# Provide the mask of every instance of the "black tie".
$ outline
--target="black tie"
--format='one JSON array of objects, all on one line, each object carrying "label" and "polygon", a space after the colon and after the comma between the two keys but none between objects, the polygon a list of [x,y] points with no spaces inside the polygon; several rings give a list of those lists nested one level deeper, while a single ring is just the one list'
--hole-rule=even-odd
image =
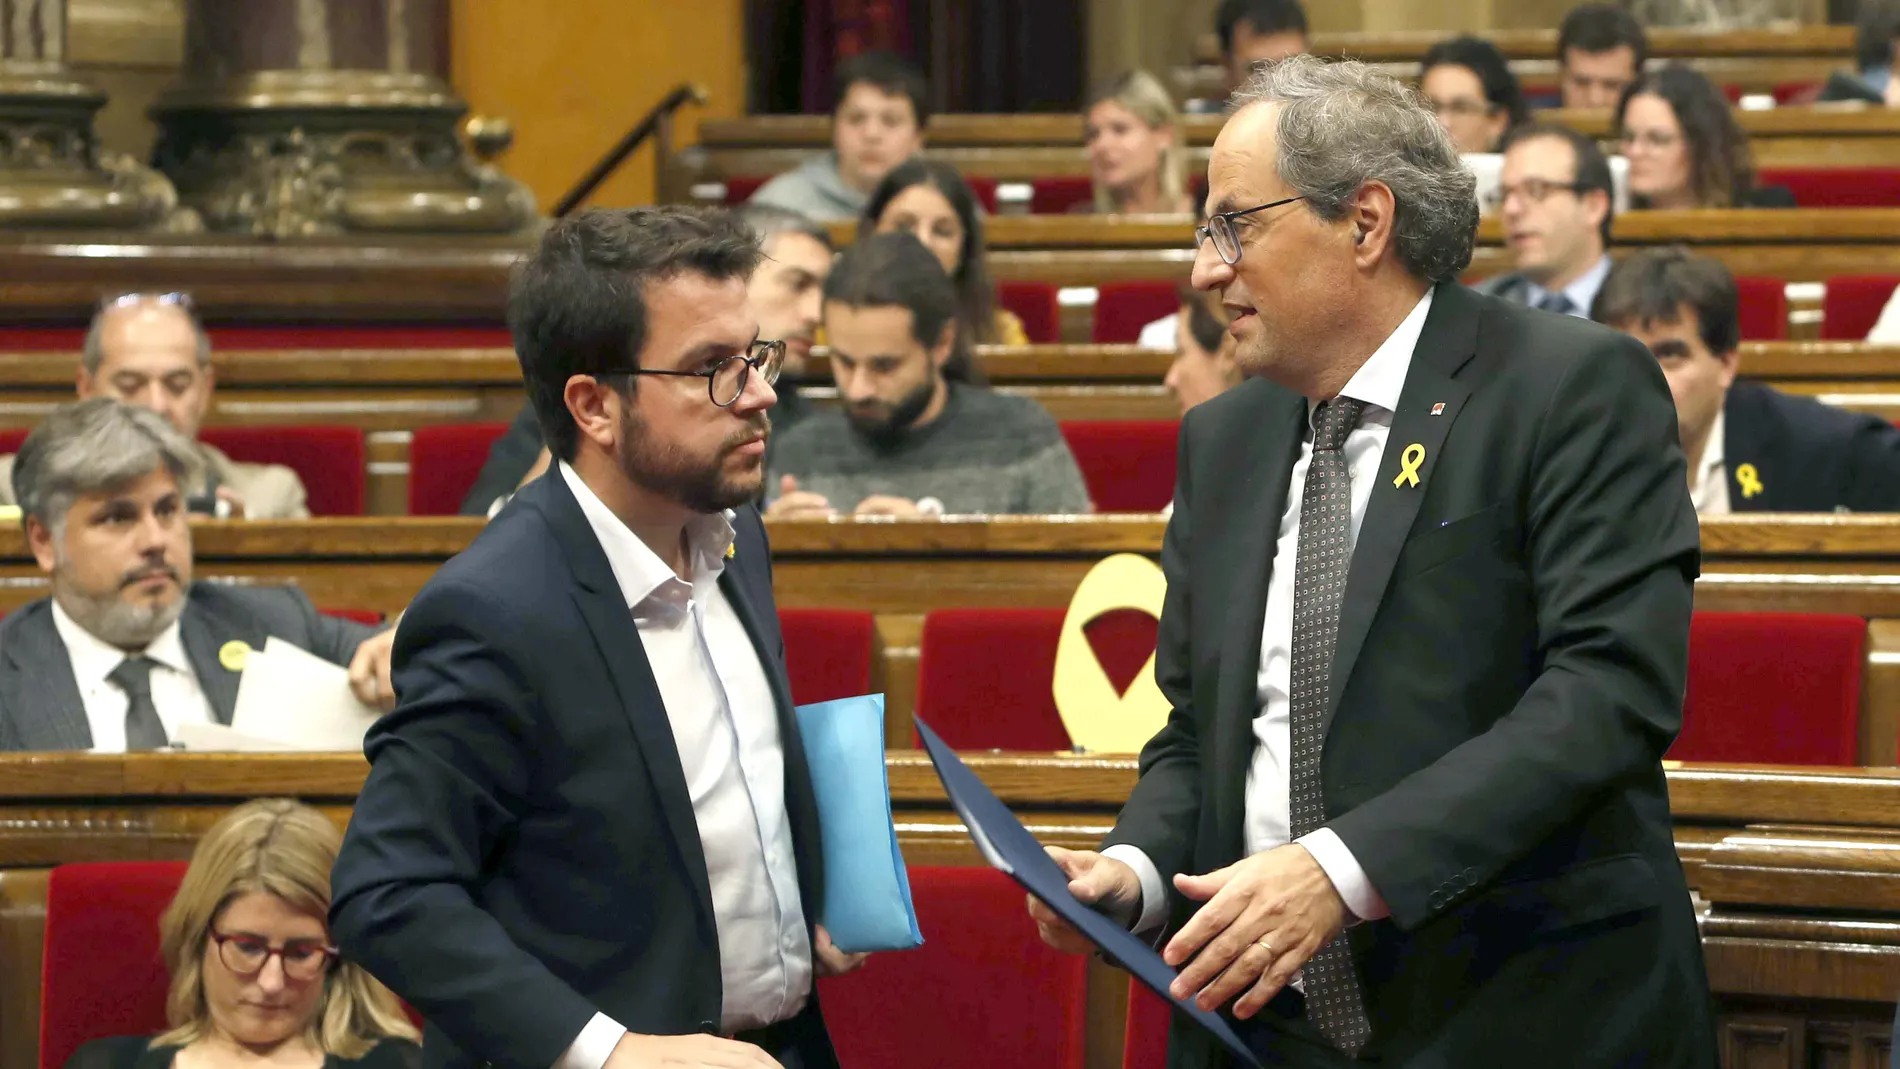
[{"label": "black tie", "polygon": [[1562,291],[1551,291],[1535,305],[1541,310],[1562,315],[1570,315],[1575,307],[1568,297]]},{"label": "black tie", "polygon": [[[1343,397],[1319,406],[1316,414],[1313,450],[1303,489],[1297,544],[1291,660],[1291,778],[1289,808],[1291,838],[1297,839],[1325,825],[1321,767],[1324,739],[1323,725],[1343,597],[1350,561],[1351,482],[1343,447],[1365,404]],[[1341,1051],[1354,1056],[1365,1044],[1371,1033],[1347,938],[1342,934],[1321,948],[1303,968],[1306,1014],[1314,1026]]]},{"label": "black tie", "polygon": [[152,697],[150,677],[156,662],[142,655],[127,656],[106,678],[119,687],[129,697],[125,721],[126,751],[132,751],[160,749],[168,745],[169,739],[160,719]]}]

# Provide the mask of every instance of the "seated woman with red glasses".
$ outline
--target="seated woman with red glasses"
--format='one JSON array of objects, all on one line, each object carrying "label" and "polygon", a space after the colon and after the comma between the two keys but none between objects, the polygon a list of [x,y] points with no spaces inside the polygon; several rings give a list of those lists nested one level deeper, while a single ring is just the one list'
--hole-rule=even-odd
[{"label": "seated woman with red glasses", "polygon": [[339,959],[329,936],[330,872],[342,839],[336,827],[314,809],[286,799],[264,799],[239,806],[212,827],[199,844],[177,894],[160,921],[162,950],[172,978],[166,1004],[169,1029],[158,1036],[123,1036],[90,1041],[73,1054],[65,1069],[218,1069],[265,1066],[282,1069],[412,1069],[420,1064],[418,1035],[395,996],[360,967]]}]

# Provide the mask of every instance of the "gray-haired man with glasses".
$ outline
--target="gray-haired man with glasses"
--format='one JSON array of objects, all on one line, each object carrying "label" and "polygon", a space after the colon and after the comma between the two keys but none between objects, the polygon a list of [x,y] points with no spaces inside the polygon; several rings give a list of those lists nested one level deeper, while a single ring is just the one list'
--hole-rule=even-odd
[{"label": "gray-haired man with glasses", "polygon": [[445,565],[410,605],[398,632],[393,671],[399,703],[365,741],[371,767],[333,876],[336,941],[424,1014],[427,1065],[642,1069],[648,1066],[835,1069],[836,1060],[813,994],[814,978],[856,968],[815,923],[824,886],[815,802],[792,708],[771,584],[770,550],[756,510],[784,346],[761,338],[746,286],[762,255],[754,233],[729,212],[658,208],[590,211],[555,222],[513,280],[509,315],[526,388],[553,459],[549,472],[520,489],[469,549]]},{"label": "gray-haired man with glasses", "polygon": [[[1209,221],[1192,282],[1221,296],[1245,380],[1183,418],[1175,505],[1160,557],[1168,580],[1154,671],[1172,715],[1141,755],[1141,776],[1101,852],[1052,850],[1078,896],[1155,940],[1180,973],[1173,993],[1232,1016],[1269,1065],[1715,1067],[1715,1047],[1696,921],[1674,844],[1660,759],[1680,725],[1698,536],[1667,386],[1644,348],[1584,320],[1541,313],[1462,288],[1477,220],[1473,177],[1418,94],[1364,64],[1298,57],[1262,70],[1242,91],[1209,156]],[[1169,1065],[1207,1069],[1226,1064],[1211,1038],[1177,1016]],[[1031,907],[1045,940],[1067,950],[1087,947],[1053,912]]]}]

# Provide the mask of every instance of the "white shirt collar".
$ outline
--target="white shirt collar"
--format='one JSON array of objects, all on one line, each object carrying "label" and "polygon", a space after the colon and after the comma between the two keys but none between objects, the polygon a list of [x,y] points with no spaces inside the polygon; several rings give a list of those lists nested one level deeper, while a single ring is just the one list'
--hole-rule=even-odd
[{"label": "white shirt collar", "polygon": [[1698,504],[1713,500],[1717,485],[1721,487],[1723,500],[1726,500],[1725,441],[1725,411],[1719,407],[1711,424],[1709,435],[1700,458],[1695,464],[1696,480],[1692,487],[1692,495]]},{"label": "white shirt collar", "polygon": [[[678,607],[690,593],[690,584],[684,582],[602,502],[565,461],[556,464],[602,547],[628,607],[633,610],[657,595],[661,600]],[[733,542],[732,510],[696,517],[687,524],[686,535],[690,558],[688,563],[695,582],[713,582],[722,574],[727,550]]]},{"label": "white shirt collar", "polygon": [[[1582,275],[1560,290],[1571,304],[1573,310],[1569,314],[1582,318],[1589,318],[1595,298],[1612,267],[1612,259],[1605,253]],[[1535,307],[1551,292],[1535,282],[1528,282],[1526,293],[1528,298],[1525,303]]]},{"label": "white shirt collar", "polygon": [[1339,395],[1360,401],[1373,408],[1395,413],[1411,363],[1433,300],[1434,290],[1429,287],[1414,308],[1354,374]]},{"label": "white shirt collar", "polygon": [[[68,653],[77,685],[82,693],[103,683],[122,661],[133,654],[105,642],[88,631],[70,616],[55,598],[51,603],[55,628]],[[190,674],[191,668],[182,644],[179,621],[174,620],[141,652],[165,668]]]}]

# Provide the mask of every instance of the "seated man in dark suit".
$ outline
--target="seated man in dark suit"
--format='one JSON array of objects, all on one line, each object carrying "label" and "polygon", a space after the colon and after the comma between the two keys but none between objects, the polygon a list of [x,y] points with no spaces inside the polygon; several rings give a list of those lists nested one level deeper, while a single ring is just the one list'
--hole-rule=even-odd
[{"label": "seated man in dark suit", "polygon": [[1674,397],[1692,497],[1699,515],[1757,512],[1900,511],[1900,430],[1883,420],[1737,378],[1740,336],[1737,285],[1722,262],[1677,247],[1644,250],[1618,263],[1597,298],[1593,317],[1644,341],[1658,357]]},{"label": "seated man in dark suit", "polygon": [[0,750],[88,750],[114,752],[164,747],[184,721],[230,723],[234,712],[244,648],[259,648],[273,635],[350,670],[357,695],[368,702],[393,705],[388,663],[393,633],[322,615],[294,588],[245,588],[192,581],[192,549],[182,487],[197,485],[197,452],[161,416],[106,397],[57,408],[25,441],[11,472],[29,546],[51,581],[52,596],[26,605],[0,621]]}]

